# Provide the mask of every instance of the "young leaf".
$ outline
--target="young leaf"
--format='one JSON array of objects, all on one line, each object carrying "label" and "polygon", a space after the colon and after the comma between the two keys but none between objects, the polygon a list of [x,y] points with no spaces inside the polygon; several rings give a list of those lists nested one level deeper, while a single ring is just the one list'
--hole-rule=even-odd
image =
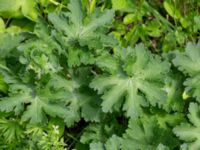
[{"label": "young leaf", "polygon": [[82,45],[88,45],[93,44],[89,42],[91,41],[89,40],[94,41],[98,39],[103,35],[96,30],[99,28],[108,24],[111,22],[114,16],[114,12],[111,10],[104,11],[104,13],[102,13],[98,16],[91,18],[91,19],[88,23],[84,23],[84,13],[85,13],[82,9],[81,3],[80,0],[71,0],[69,4],[69,8],[70,12],[69,13],[65,13],[63,12],[59,14],[53,13],[49,14],[48,18],[54,26],[58,32],[63,32],[66,37],[66,44],[70,44],[72,41],[76,40]]},{"label": "young leaf", "polygon": [[81,0],[71,0],[69,4],[69,12],[51,13],[48,16],[48,20],[52,23],[54,28],[52,34],[55,39],[60,42],[63,48],[66,49],[68,61],[68,65],[71,67],[78,66],[83,63],[85,65],[94,63],[94,56],[98,54],[96,54],[97,49],[101,49],[111,47],[116,44],[116,40],[112,36],[107,34],[107,26],[111,23],[114,16],[114,11],[110,10],[105,10],[104,12],[96,11],[89,16],[85,16],[86,12],[82,9]]}]

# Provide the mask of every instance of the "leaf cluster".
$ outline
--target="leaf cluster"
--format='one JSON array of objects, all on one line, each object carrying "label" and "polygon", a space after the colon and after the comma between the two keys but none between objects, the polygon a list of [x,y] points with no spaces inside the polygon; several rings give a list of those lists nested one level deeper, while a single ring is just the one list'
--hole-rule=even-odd
[{"label": "leaf cluster", "polygon": [[[153,7],[161,8],[158,1],[134,1],[127,0],[95,1],[80,0],[60,1],[53,0],[19,1],[15,0],[4,2],[0,0],[0,46],[0,149],[61,150],[71,149],[82,150],[174,150],[178,149],[187,150],[200,150],[199,126],[200,96],[200,42],[187,42],[187,40],[193,40],[192,36],[197,39],[199,28],[198,21],[199,16],[198,12],[181,12],[181,7],[175,7],[171,1],[166,0],[162,3],[166,12],[173,21],[169,20]],[[187,24],[188,20],[196,23],[191,26]],[[170,50],[177,50],[165,53],[160,52]],[[150,42],[157,40],[154,46]],[[124,30],[128,25],[130,28]],[[23,21],[26,27],[22,26]],[[32,26],[27,27],[28,23]]]}]

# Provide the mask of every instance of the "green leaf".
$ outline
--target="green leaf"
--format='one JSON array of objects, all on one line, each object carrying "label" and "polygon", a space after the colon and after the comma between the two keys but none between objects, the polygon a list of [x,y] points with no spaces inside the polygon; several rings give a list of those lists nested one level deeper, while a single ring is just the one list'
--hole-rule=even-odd
[{"label": "green leaf", "polygon": [[176,9],[176,4],[175,3],[177,2],[171,3],[173,2],[169,0],[165,0],[163,4],[164,4],[164,7],[168,14],[175,19],[180,19],[181,18],[181,14],[179,10],[178,9],[177,7]]},{"label": "green leaf", "polygon": [[[107,30],[107,26],[111,23],[114,16],[114,11],[110,10],[106,10],[102,12],[96,11],[89,16],[85,16],[86,12],[82,9],[81,0],[71,0],[69,4],[69,12],[51,13],[48,16],[48,20],[52,23],[55,30],[53,30],[53,35],[61,44],[64,49],[67,49],[68,64],[70,67],[79,66],[84,63],[85,65],[94,63],[94,56],[101,54],[97,50],[103,48],[112,47],[116,44],[116,40],[110,35],[106,34]],[[95,50],[90,50],[94,48]]]},{"label": "green leaf", "polygon": [[109,150],[120,150],[121,146],[120,148],[121,138],[117,137],[119,136],[113,135],[112,137],[108,139],[105,145],[105,147]]},{"label": "green leaf", "polygon": [[36,39],[38,40],[30,40],[22,44],[18,47],[18,51],[22,54],[21,55],[19,59],[21,64],[26,65],[27,70],[32,70],[37,74],[38,78],[41,78],[42,75],[50,73],[54,73],[59,71],[62,69],[59,63],[58,57],[57,59],[54,49],[55,50],[57,47],[55,45],[51,45],[51,43],[48,43],[40,39]]},{"label": "green leaf", "polygon": [[[21,34],[5,33],[0,33],[0,46],[1,44],[0,51],[1,55],[0,58],[4,58],[8,56],[11,56],[13,53],[11,53],[12,50],[16,50],[16,47],[20,45],[20,43],[24,40],[25,36]],[[17,52],[13,52],[15,53]]]},{"label": "green leaf", "polygon": [[7,30],[11,31],[9,32],[14,32],[16,30],[17,32],[30,31],[32,32],[34,28],[35,24],[36,23],[34,23],[30,20],[26,18],[18,19],[14,19],[13,17],[12,21],[11,21],[9,26],[10,26]]},{"label": "green leaf", "polygon": [[155,149],[158,150],[170,150],[169,147],[166,146],[162,144],[159,144],[157,148]]},{"label": "green leaf", "polygon": [[[74,80],[67,80],[61,77],[55,75],[51,80],[49,86],[58,89],[64,89],[68,92],[65,99],[67,103],[68,105],[69,103],[69,110],[75,115],[72,115],[72,117],[75,116],[79,117],[80,116],[84,118],[86,122],[87,121],[98,122],[100,121],[100,117],[102,113],[100,106],[99,108],[100,99],[92,90],[87,88],[89,87],[82,87],[82,86],[84,83],[79,82],[79,80],[77,76],[72,79]],[[79,76],[83,75],[83,70],[81,70],[80,73],[81,75]],[[86,75],[86,73],[84,77],[88,76]],[[82,82],[84,81],[80,79]],[[79,113],[80,110],[80,115]]]},{"label": "green leaf", "polygon": [[90,146],[90,150],[103,150],[104,149],[104,145],[100,142],[96,142],[98,143],[91,143]]},{"label": "green leaf", "polygon": [[188,43],[185,49],[185,50],[184,54],[183,52],[177,52],[176,55],[175,59],[173,61],[174,65],[178,67],[178,69],[185,73],[186,74],[190,74],[188,75],[192,76],[199,72],[200,70],[199,66],[200,62],[200,50],[199,52],[200,47],[200,43],[195,44],[191,43]]},{"label": "green leaf", "polygon": [[[122,59],[122,65],[124,72],[122,70],[118,70],[118,72],[113,74],[111,73],[108,75],[99,75],[90,83],[90,87],[98,91],[99,94],[103,94],[102,99],[103,99],[102,106],[102,110],[105,112],[113,112],[114,109],[118,111],[122,104],[124,97],[124,103],[122,109],[126,111],[126,115],[132,118],[136,118],[141,115],[142,111],[142,107],[147,106],[149,103],[154,106],[159,105],[159,106],[163,105],[166,101],[167,96],[163,88],[164,85],[163,80],[166,76],[169,69],[169,64],[166,62],[162,62],[158,56],[154,56],[147,51],[143,45],[138,45],[133,49],[129,48],[125,51],[123,49],[119,51],[119,58]],[[151,67],[154,66],[154,68]]]},{"label": "green leaf", "polygon": [[191,93],[193,97],[195,97],[197,101],[200,101],[200,74],[198,74],[196,75],[191,78],[187,78],[184,83],[185,87],[186,85],[185,92],[187,93]]},{"label": "green leaf", "polygon": [[119,67],[118,61],[117,60],[113,58],[113,56],[107,53],[102,53],[100,56],[95,59],[95,64],[104,71],[110,72],[112,73],[116,73],[118,71]]},{"label": "green leaf", "polygon": [[6,93],[8,89],[8,86],[4,80],[3,76],[0,74],[0,92],[2,92]]},{"label": "green leaf", "polygon": [[4,21],[0,16],[0,32],[3,32],[5,29],[5,25]]},{"label": "green leaf", "polygon": [[[75,100],[73,104],[73,99],[69,99],[71,98],[69,89],[64,88],[67,86],[62,86],[62,84],[55,86],[51,86],[51,82],[56,83],[55,79],[56,80],[62,79],[61,77],[54,79],[50,79],[54,81],[49,81],[49,83],[46,87],[42,89],[38,87],[39,85],[35,87],[30,88],[28,85],[21,83],[21,85],[19,85],[20,81],[19,83],[9,84],[12,94],[11,93],[9,97],[2,98],[0,102],[0,110],[3,111],[10,112],[15,111],[15,114],[19,114],[19,113],[23,112],[22,119],[22,121],[28,121],[33,124],[41,123],[42,124],[47,122],[47,116],[45,115],[49,115],[53,117],[59,117],[64,119],[65,123],[69,126],[71,126],[75,121],[79,120],[78,107],[76,102]],[[68,83],[68,81],[62,80],[66,82],[63,83]],[[68,104],[70,104],[70,107],[67,107]],[[27,107],[24,106],[27,105]]]},{"label": "green leaf", "polygon": [[80,96],[79,100],[84,99],[84,101],[81,105],[80,103],[81,111],[81,115],[85,120],[86,121],[99,122],[100,120],[100,116],[101,118],[102,113],[100,105],[100,98],[97,96],[93,94],[92,93],[91,95],[92,91],[90,91],[90,94],[86,92]]},{"label": "green leaf", "polygon": [[31,20],[36,21],[38,16],[38,13],[35,7],[36,7],[36,3],[35,0],[27,0],[29,1],[26,0],[22,0],[21,5],[21,10],[23,15]]},{"label": "green leaf", "polygon": [[12,142],[16,140],[16,141],[20,140],[23,136],[23,131],[24,131],[22,126],[20,124],[18,120],[12,119],[9,120],[5,119],[0,119],[0,126],[1,136],[2,134],[5,139],[5,141],[11,144],[12,144]]},{"label": "green leaf", "polygon": [[[83,133],[81,136],[80,141],[81,143],[85,144],[96,143],[100,141],[105,145],[109,140],[112,136],[119,135],[114,139],[118,140],[117,139],[119,140],[119,138],[118,136],[123,134],[125,129],[126,129],[126,125],[124,121],[124,123],[119,123],[118,120],[115,115],[110,116],[102,115],[102,117],[101,121],[103,122],[95,123],[91,123],[86,127],[84,128]],[[111,143],[107,145],[110,145],[112,148],[112,142],[109,142]],[[115,146],[117,147],[121,144],[119,143]]]},{"label": "green leaf", "polygon": [[161,23],[158,21],[153,21],[149,22],[145,28],[147,31],[149,36],[154,37],[160,37],[163,31]]},{"label": "green leaf", "polygon": [[176,113],[178,112],[169,114],[165,113],[160,113],[160,115],[157,111],[157,114],[155,114],[157,121],[160,127],[164,128],[173,127],[179,124],[183,121],[185,120],[184,115],[181,113]]},{"label": "green leaf", "polygon": [[90,143],[93,142],[97,142],[101,140],[102,140],[102,139],[104,135],[103,134],[101,129],[100,131],[101,126],[98,124],[91,124],[85,128],[83,133],[80,139],[80,142],[84,144]]},{"label": "green leaf", "polygon": [[178,73],[174,73],[172,74],[168,77],[166,81],[165,86],[164,88],[167,93],[167,98],[168,96],[167,103],[164,107],[168,112],[171,111],[177,111],[181,112],[183,110],[184,106],[184,101],[182,97],[182,94],[184,90],[182,83],[183,82],[183,78],[182,74]]},{"label": "green leaf", "polygon": [[11,97],[7,98],[3,98],[0,102],[1,106],[0,104],[0,110],[3,111],[9,112],[14,111],[16,115],[21,114],[19,113],[23,110],[24,104],[28,102],[27,100],[30,98],[30,94],[29,96],[26,92],[25,94],[19,94],[15,96],[15,95]]},{"label": "green leaf", "polygon": [[200,16],[195,16],[194,18],[195,26],[196,30],[199,30],[200,28]]},{"label": "green leaf", "polygon": [[22,17],[22,15],[20,11],[21,2],[20,1],[22,0],[10,0],[8,1],[4,0],[0,0],[0,16],[7,17],[5,18],[16,17]]},{"label": "green leaf", "polygon": [[36,8],[36,2],[34,0],[30,0],[26,1],[27,0],[11,0],[7,1],[3,0],[0,0],[0,15],[7,18],[13,17],[16,18],[22,18],[24,16],[30,19],[31,20],[36,21],[38,13],[37,12],[35,6]]},{"label": "green leaf", "polygon": [[182,124],[178,126],[173,129],[174,133],[182,140],[185,141],[186,145],[185,146],[187,145],[187,150],[198,150],[200,146],[200,137],[198,133],[200,132],[199,130],[200,124],[200,117],[199,119],[200,108],[198,104],[196,103],[190,103],[189,110],[188,118],[190,122],[191,123],[182,123]]},{"label": "green leaf", "polygon": [[[107,10],[97,16],[93,16],[87,24],[83,22],[84,17],[84,13],[81,8],[81,5],[80,0],[71,0],[69,6],[69,8],[70,12],[68,13],[61,12],[60,14],[53,13],[49,14],[48,18],[50,21],[58,31],[63,32],[64,32],[64,36],[66,36],[66,44],[70,44],[72,42],[77,40],[80,44],[81,45],[85,46],[86,45],[90,45],[90,40],[94,40],[94,41],[100,38],[101,34],[97,32],[97,29],[110,23],[112,20],[114,16],[114,12],[111,10]],[[67,23],[67,22],[71,22],[72,23]],[[96,35],[93,33],[96,32]]]},{"label": "green leaf", "polygon": [[124,17],[123,22],[123,23],[128,25],[129,24],[135,21],[136,21],[137,17],[136,14],[132,13],[128,14]]},{"label": "green leaf", "polygon": [[160,149],[161,146],[159,145],[161,144],[166,148],[172,149],[177,146],[178,142],[177,139],[174,138],[172,133],[169,131],[165,129],[159,127],[155,118],[153,117],[149,117],[151,118],[143,118],[136,120],[130,120],[129,123],[128,128],[123,136],[122,146],[122,150],[131,150],[146,149],[151,150]]},{"label": "green leaf", "polygon": [[129,0],[121,0],[115,1],[117,0],[112,0],[112,7],[114,10],[118,10],[126,12],[133,12],[135,10],[135,6],[133,1]]},{"label": "green leaf", "polygon": [[178,69],[187,75],[191,76],[190,77],[189,79],[188,77],[184,83],[184,84],[186,87],[186,89],[185,89],[187,93],[191,93],[192,95],[192,96],[197,98],[197,101],[200,101],[200,84],[199,80],[200,76],[200,71],[199,67],[200,63],[200,50],[199,52],[200,47],[200,43],[195,44],[189,43],[187,45],[184,53],[179,52],[179,54],[177,51],[175,59],[173,59],[173,61],[174,65],[178,67]]},{"label": "green leaf", "polygon": [[69,4],[69,7],[68,7],[70,11],[69,16],[69,17],[72,22],[72,24],[74,24],[76,29],[79,30],[80,30],[81,26],[83,25],[83,21],[84,13],[83,15],[82,5],[80,1],[81,0],[71,0]]},{"label": "green leaf", "polygon": [[83,64],[85,65],[92,64],[95,62],[95,59],[93,55],[87,51],[85,51],[85,52],[78,48],[69,48],[68,51],[68,55],[67,53],[68,59],[68,63],[69,67],[81,66],[79,65]]},{"label": "green leaf", "polygon": [[[49,115],[53,117],[58,117],[63,118],[67,125],[70,126],[76,121],[77,121],[82,117],[87,121],[93,121],[97,122],[100,120],[101,110],[99,106],[99,99],[97,95],[91,93],[93,92],[85,88],[85,91],[79,90],[80,85],[78,85],[76,81],[71,80],[67,80],[57,75],[51,77],[48,83],[45,87],[41,89],[39,85],[31,88],[27,85],[21,83],[21,85],[18,83],[10,84],[11,92],[14,92],[8,97],[2,98],[2,101],[0,101],[0,110],[8,112],[15,111],[16,114],[23,112],[22,121],[28,121],[33,124],[38,123],[45,123],[48,121],[46,115]],[[24,106],[27,105],[27,107]]]},{"label": "green leaf", "polygon": [[91,143],[90,146],[90,150],[105,150],[103,149],[110,150],[121,150],[120,148],[121,138],[117,137],[119,136],[113,135],[112,137],[107,140],[105,144],[104,144],[100,142],[94,143],[96,142]]}]

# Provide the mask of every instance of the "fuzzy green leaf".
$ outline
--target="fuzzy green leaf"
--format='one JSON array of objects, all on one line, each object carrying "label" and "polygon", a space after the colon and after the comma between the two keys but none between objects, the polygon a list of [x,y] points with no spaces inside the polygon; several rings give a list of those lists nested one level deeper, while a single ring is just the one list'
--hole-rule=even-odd
[{"label": "fuzzy green leaf", "polygon": [[167,110],[169,112],[173,110],[173,111],[177,111],[181,112],[183,109],[184,105],[184,101],[182,97],[182,94],[184,89],[182,84],[183,80],[183,78],[182,74],[176,73],[178,74],[173,73],[175,74],[172,74],[168,77],[166,81],[165,86],[164,88],[167,93],[167,103],[164,107],[166,111]]},{"label": "fuzzy green leaf", "polygon": [[144,118],[136,120],[130,120],[129,123],[128,130],[127,128],[126,132],[123,137],[122,145],[122,149],[125,150],[136,150],[141,149],[141,150],[145,149],[152,150],[159,149],[161,143],[164,147],[170,147],[168,148],[173,149],[178,143],[178,142],[173,136],[171,132],[165,129],[159,127],[155,118],[153,117],[149,117],[151,118]]},{"label": "fuzzy green leaf", "polygon": [[195,44],[189,43],[187,45],[184,53],[176,53],[176,56],[174,60],[173,61],[174,65],[178,67],[178,69],[185,73],[186,74],[190,76],[190,78],[187,78],[184,84],[186,87],[186,92],[190,93],[194,96],[193,97],[197,98],[197,101],[200,101],[200,81],[199,83],[200,75],[200,67],[199,69],[200,61],[200,50],[199,52],[200,47],[200,43]]},{"label": "fuzzy green leaf", "polygon": [[[76,40],[82,45],[90,45],[90,40],[94,41],[98,39],[100,40],[101,34],[96,30],[99,28],[106,25],[106,24],[110,24],[114,16],[114,12],[110,10],[105,11],[98,16],[93,17],[88,23],[84,23],[84,13],[85,13],[82,9],[81,3],[80,0],[71,0],[69,4],[69,8],[70,12],[69,13],[65,13],[63,12],[59,14],[53,13],[49,14],[48,18],[57,30],[61,32],[64,32],[64,37],[65,35],[67,44],[72,44],[72,42]],[[96,34],[93,33],[96,32]]]},{"label": "fuzzy green leaf", "polygon": [[[166,76],[169,69],[169,64],[166,62],[162,62],[159,57],[155,56],[148,52],[142,44],[140,44],[133,49],[129,48],[125,51],[121,50],[118,55],[123,62],[122,62],[121,66],[124,71],[120,70],[116,73],[107,75],[99,75],[94,79],[90,85],[90,87],[98,91],[99,94],[103,94],[102,98],[103,100],[102,104],[102,108],[104,112],[113,112],[113,110],[119,110],[122,104],[123,106],[123,110],[126,111],[127,116],[133,118],[137,118],[142,112],[142,107],[150,104],[154,106],[158,105],[161,106],[166,102],[167,98],[166,92],[163,89],[164,84],[163,80]],[[123,104],[123,97],[125,101]],[[112,68],[109,69],[112,70]]]},{"label": "fuzzy green leaf", "polygon": [[188,118],[190,122],[191,123],[183,123],[180,125],[174,128],[174,132],[180,139],[184,141],[188,148],[186,149],[191,150],[199,150],[200,146],[200,135],[198,134],[200,131],[200,116],[199,118],[200,109],[199,105],[196,103],[190,103],[189,110]]},{"label": "fuzzy green leaf", "polygon": [[[107,30],[107,26],[111,23],[114,16],[114,11],[110,10],[105,10],[104,12],[96,11],[90,16],[86,16],[86,11],[82,10],[81,0],[71,0],[68,6],[70,12],[51,13],[48,15],[48,19],[53,25],[54,29],[52,33],[53,37],[55,37],[61,44],[64,49],[68,49],[66,51],[68,59],[68,64],[70,67],[79,66],[83,63],[85,65],[94,63],[95,61],[94,59],[95,55],[99,55],[96,51],[103,48],[112,47],[116,44],[116,40],[110,35],[106,34]],[[96,50],[90,50],[94,48]]]},{"label": "fuzzy green leaf", "polygon": [[[75,110],[72,103],[72,106],[68,108],[67,106],[70,102],[70,91],[64,87],[63,88],[62,84],[56,86],[52,86],[51,82],[55,82],[56,79],[52,78],[46,86],[46,87],[42,89],[38,87],[29,87],[29,85],[21,83],[21,86],[17,83],[9,84],[11,90],[11,94],[7,97],[3,98],[0,102],[0,110],[3,111],[10,112],[15,111],[16,114],[23,112],[22,119],[22,121],[28,121],[33,124],[42,123],[46,123],[47,119],[46,115],[49,115],[53,117],[58,117],[63,118],[68,126],[72,125],[75,121],[79,120],[79,116],[76,108]],[[27,107],[24,106],[27,105]]]},{"label": "fuzzy green leaf", "polygon": [[90,146],[90,150],[105,150],[103,149],[110,150],[121,150],[120,148],[121,138],[117,137],[119,136],[113,135],[112,137],[107,140],[105,144],[104,144],[100,142],[94,143],[96,142],[91,143]]},{"label": "fuzzy green leaf", "polygon": [[[11,55],[11,57],[13,53],[12,50],[16,49],[16,48],[21,42],[22,41],[24,40],[24,36],[21,34],[16,34],[4,33],[0,33],[0,46],[1,44],[0,51],[1,55],[0,58],[4,58]],[[16,53],[15,51],[14,53]]]},{"label": "fuzzy green leaf", "polygon": [[200,63],[200,50],[199,52],[200,47],[200,43],[195,44],[191,43],[188,43],[187,45],[184,53],[182,52],[177,52],[176,55],[175,59],[173,61],[174,65],[178,67],[178,69],[191,76],[192,76],[200,72],[200,67],[199,69]]}]

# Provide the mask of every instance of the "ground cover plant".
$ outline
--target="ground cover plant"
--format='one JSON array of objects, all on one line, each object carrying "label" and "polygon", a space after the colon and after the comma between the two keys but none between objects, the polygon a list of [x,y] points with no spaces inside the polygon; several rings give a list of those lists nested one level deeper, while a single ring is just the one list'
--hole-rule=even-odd
[{"label": "ground cover plant", "polygon": [[200,43],[199,39],[200,27],[200,2],[196,0],[148,0],[28,0],[0,0],[0,149],[5,150],[138,150],[200,150],[200,115]]}]

